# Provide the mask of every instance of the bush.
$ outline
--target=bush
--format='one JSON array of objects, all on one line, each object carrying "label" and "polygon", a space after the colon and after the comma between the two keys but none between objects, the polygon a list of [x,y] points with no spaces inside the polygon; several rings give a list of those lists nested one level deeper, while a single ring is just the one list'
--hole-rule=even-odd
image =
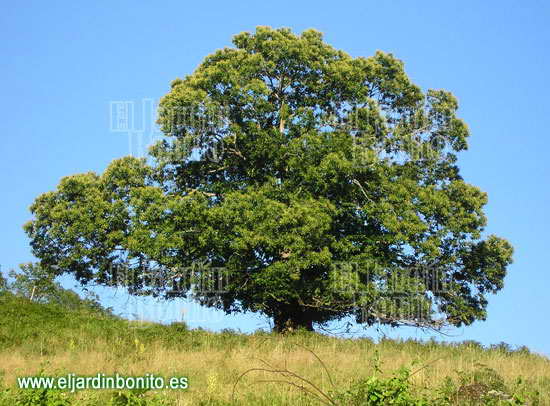
[{"label": "bush", "polygon": [[539,394],[526,393],[521,385],[517,385],[512,392],[506,385],[503,378],[494,370],[483,365],[479,364],[473,371],[458,371],[458,381],[455,382],[452,378],[447,377],[439,392],[441,396],[437,399],[438,405],[466,405],[473,406],[480,405],[495,406],[525,405],[525,400],[529,395],[530,405],[538,404],[535,398]]},{"label": "bush", "polygon": [[378,377],[374,375],[366,379],[360,380],[353,384],[350,389],[336,397],[337,404],[347,405],[351,406],[374,405],[417,406],[428,406],[429,404],[426,400],[418,397],[413,394],[411,390],[411,385],[409,381],[410,373],[409,369],[403,367],[396,371],[390,378],[384,379]]}]

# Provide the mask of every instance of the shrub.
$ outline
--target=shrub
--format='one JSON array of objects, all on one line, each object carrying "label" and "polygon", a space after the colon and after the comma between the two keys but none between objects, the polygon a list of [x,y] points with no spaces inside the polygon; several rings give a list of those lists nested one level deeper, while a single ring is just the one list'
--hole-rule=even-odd
[{"label": "shrub", "polygon": [[410,373],[409,369],[405,368],[400,368],[390,377],[386,379],[380,378],[374,375],[366,379],[362,379],[353,384],[348,390],[336,398],[338,404],[353,406],[372,405],[419,406],[426,406],[430,404],[427,401],[414,395],[411,390],[411,385],[409,381]]}]

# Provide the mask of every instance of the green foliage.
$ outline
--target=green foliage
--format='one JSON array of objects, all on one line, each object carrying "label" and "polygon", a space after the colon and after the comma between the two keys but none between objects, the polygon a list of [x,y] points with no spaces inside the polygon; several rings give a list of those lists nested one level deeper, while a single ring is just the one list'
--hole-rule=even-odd
[{"label": "green foliage", "polygon": [[65,343],[69,342],[68,337],[64,338],[65,333],[74,339],[78,339],[79,334],[75,334],[75,330],[82,328],[84,334],[94,333],[100,338],[103,334],[100,329],[105,328],[105,333],[109,333],[109,326],[113,327],[117,324],[122,324],[123,322],[112,316],[86,309],[80,309],[80,311],[72,311],[57,304],[43,304],[32,302],[28,299],[9,293],[0,297],[0,317],[4,321],[0,326],[0,347],[5,348],[21,346],[31,352],[39,354],[44,351],[53,351],[47,344],[51,340],[59,340]]},{"label": "green foliage", "polygon": [[[413,387],[409,380],[412,374],[408,368],[402,366],[387,378],[381,378],[375,374],[368,378],[360,379],[351,385],[349,389],[335,397],[335,404],[355,406],[364,405],[410,405],[425,406],[432,405],[443,406],[460,405],[467,406],[484,405],[489,406],[538,405],[540,397],[537,391],[529,390],[523,383],[522,379],[518,378],[513,390],[507,387],[502,377],[495,370],[479,364],[474,370],[458,372],[458,382],[447,376],[445,383],[436,391],[428,391]],[[377,372],[382,372],[377,367]]]},{"label": "green foliage", "polygon": [[0,273],[0,293],[5,292],[9,289],[7,288],[9,288],[7,279],[3,276],[1,272]]},{"label": "green foliage", "polygon": [[129,390],[127,391],[118,391],[113,394],[110,399],[109,406],[161,406],[170,405],[170,404],[157,395],[150,397],[145,397],[147,391],[143,390]]},{"label": "green foliage", "polygon": [[54,276],[48,271],[37,264],[30,263],[20,264],[18,273],[13,269],[9,274],[14,280],[10,287],[10,290],[17,294],[39,302],[45,302],[49,296],[53,295],[58,288],[54,280]]},{"label": "green foliage", "polygon": [[[99,301],[99,297],[89,290],[83,298],[75,292],[71,290],[63,288],[59,283],[55,281],[55,275],[45,270],[39,264],[27,263],[20,265],[19,271],[11,270],[10,275],[15,281],[11,284],[5,283],[6,289],[18,296],[24,297],[36,302],[43,303],[57,304],[65,308],[74,309],[84,309],[107,314],[111,314],[111,309],[102,307]],[[0,285],[2,281],[0,278]]]},{"label": "green foliage", "polygon": [[171,325],[131,323],[93,306],[76,306],[70,307],[57,303],[40,303],[32,302],[27,298],[16,296],[9,292],[0,296],[0,348],[18,348],[31,355],[53,355],[57,352],[71,348],[76,351],[85,350],[90,341],[105,339],[107,337],[120,348],[112,353],[122,357],[134,348],[136,339],[141,343],[147,344],[162,337],[165,344],[171,346],[181,345],[182,335],[188,333],[187,325],[182,322],[175,323]]},{"label": "green foliage", "polygon": [[[77,406],[83,404],[72,399],[69,393],[50,389],[21,389],[19,390],[7,390],[0,394],[0,406]],[[113,392],[107,399],[97,396],[98,404],[93,401],[84,403],[87,405],[129,406],[168,406],[173,404],[160,395],[156,394],[152,395],[146,394],[145,391],[131,390]]]},{"label": "green foliage", "polygon": [[[444,322],[459,326],[486,319],[487,295],[501,290],[513,250],[507,241],[495,236],[481,237],[487,220],[482,210],[488,199],[484,192],[463,180],[456,164],[458,153],[467,148],[468,127],[456,114],[459,105],[453,94],[439,89],[424,92],[407,77],[401,60],[381,51],[370,57],[353,57],[324,43],[321,32],[309,29],[297,36],[289,30],[258,27],[255,33],[240,33],[233,38],[233,46],[209,54],[191,75],[173,81],[170,92],[161,99],[158,119],[166,137],[151,149],[149,160],[126,157],[113,161],[102,175],[91,172],[64,177],[55,190],[39,196],[30,208],[34,218],[25,225],[35,255],[49,273],[71,272],[79,281],[124,286],[133,294],[167,297],[188,296],[192,282],[181,277],[182,271],[198,261],[223,269],[225,284],[222,289],[193,292],[201,304],[229,311],[257,311],[274,318],[276,330],[307,328],[351,315],[363,323],[438,325],[437,315],[445,316]],[[113,278],[113,269],[125,265],[124,278]],[[403,281],[400,292],[390,281],[395,276]]]},{"label": "green foliage", "polygon": [[[37,389],[19,389],[12,398],[15,406],[71,406],[68,393],[58,390],[43,388]],[[38,376],[44,376],[43,370]]]},{"label": "green foliage", "polygon": [[430,404],[424,399],[418,397],[411,392],[411,385],[409,381],[410,373],[409,369],[403,367],[394,373],[391,377],[384,379],[374,375],[368,378],[360,380],[352,385],[345,393],[338,396],[337,401],[339,405],[359,406],[366,405],[425,406]]}]

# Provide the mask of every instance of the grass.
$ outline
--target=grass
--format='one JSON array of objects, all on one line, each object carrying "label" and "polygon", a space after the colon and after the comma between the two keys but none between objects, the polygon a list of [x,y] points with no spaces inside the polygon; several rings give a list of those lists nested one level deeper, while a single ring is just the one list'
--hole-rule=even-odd
[{"label": "grass", "polygon": [[[133,322],[89,310],[71,311],[56,305],[39,304],[8,294],[0,295],[0,405],[27,404],[50,404],[26,402],[24,393],[15,389],[16,377],[42,374],[60,376],[69,373],[84,375],[108,374],[139,375],[150,373],[166,377],[185,376],[189,378],[189,388],[185,390],[150,391],[144,394],[129,392],[120,393],[110,390],[86,390],[71,394],[62,393],[55,395],[73,405],[135,404],[198,405],[317,405],[322,403],[292,384],[301,385],[318,392],[299,378],[291,378],[287,372],[268,372],[287,370],[310,382],[337,404],[391,404],[387,403],[353,403],[352,394],[357,400],[357,394],[403,384],[398,375],[405,370],[407,386],[417,399],[430,398],[427,404],[436,404],[436,398],[444,404],[485,404],[468,392],[476,389],[518,394],[522,402],[505,404],[546,404],[550,398],[550,361],[525,349],[513,350],[503,344],[489,350],[476,343],[446,344],[431,342],[385,340],[375,343],[369,339],[344,339],[304,332],[283,336],[262,332],[246,335],[229,331],[214,333],[202,330],[188,330],[183,323],[168,325]],[[414,404],[409,402],[392,404]]]}]

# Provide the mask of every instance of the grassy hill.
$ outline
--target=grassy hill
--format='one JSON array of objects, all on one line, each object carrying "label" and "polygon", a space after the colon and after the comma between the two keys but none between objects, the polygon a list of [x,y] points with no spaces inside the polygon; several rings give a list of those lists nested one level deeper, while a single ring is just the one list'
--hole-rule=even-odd
[{"label": "grassy hill", "polygon": [[[59,305],[34,303],[4,292],[0,297],[0,405],[231,405],[383,405],[520,404],[541,405],[550,404],[550,361],[525,349],[513,350],[504,344],[487,349],[474,342],[444,345],[432,342],[382,340],[378,344],[369,339],[342,339],[304,332],[283,336],[263,332],[247,335],[229,331],[214,333],[202,330],[188,330],[183,323],[168,325],[131,322],[97,310],[83,308],[70,310]],[[188,389],[145,390],[85,390],[74,392],[47,390],[23,390],[16,387],[17,377],[35,375],[62,376],[72,372],[81,376],[93,376],[99,373],[133,376],[152,374],[165,377],[184,376],[188,378]]]}]

